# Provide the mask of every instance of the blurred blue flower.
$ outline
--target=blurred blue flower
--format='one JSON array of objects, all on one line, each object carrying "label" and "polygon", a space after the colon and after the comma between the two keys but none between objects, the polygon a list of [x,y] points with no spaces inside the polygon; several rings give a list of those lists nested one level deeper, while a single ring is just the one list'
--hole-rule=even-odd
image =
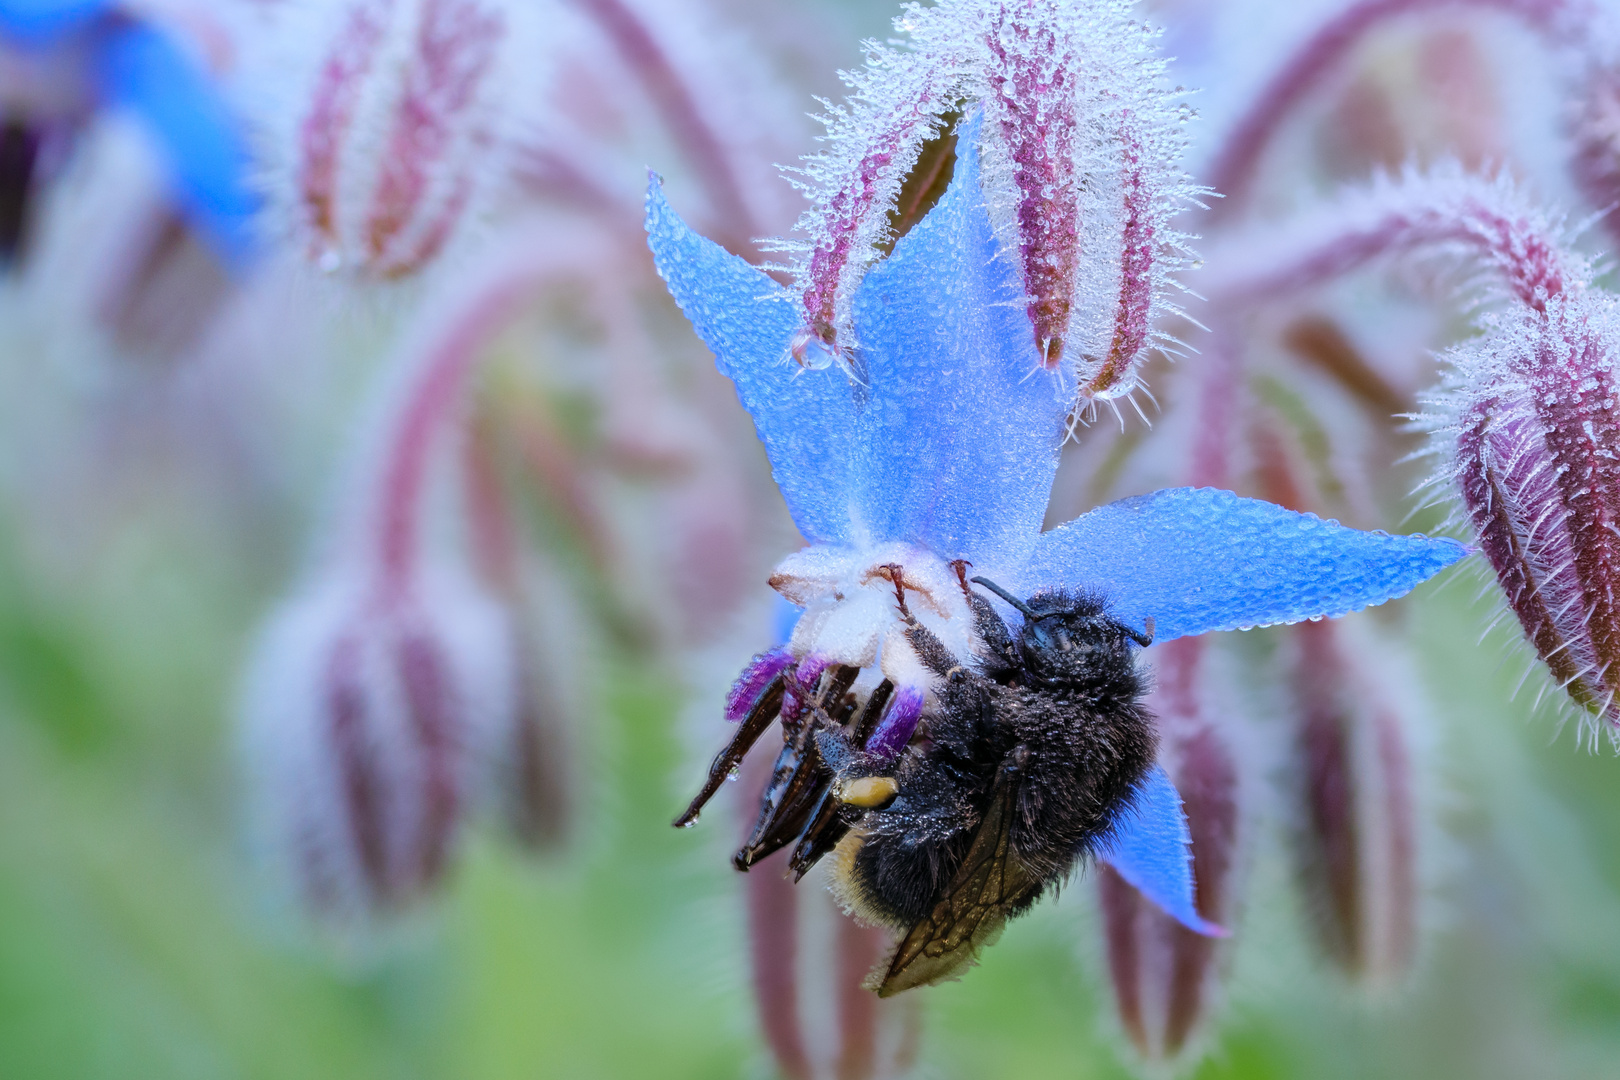
[{"label": "blurred blue flower", "polygon": [[48,44],[68,33],[83,28],[91,22],[113,12],[116,6],[109,0],[0,0],[0,25],[7,37],[26,44],[39,45]]},{"label": "blurred blue flower", "polygon": [[[1467,553],[1456,541],[1362,531],[1216,489],[1169,489],[1107,505],[1045,533],[1041,527],[1076,391],[1071,376],[1043,369],[1028,327],[1016,265],[999,244],[980,186],[975,124],[969,124],[950,187],[937,206],[860,283],[854,296],[851,368],[804,369],[787,358],[800,319],[791,294],[760,271],[689,229],[668,205],[656,180],[648,192],[647,229],[658,270],[750,412],[794,521],[810,546],[783,561],[771,584],[803,608],[790,651],[805,664],[880,665],[901,700],[909,686],[918,702],[930,678],[905,645],[885,567],[900,564],[918,616],[958,657],[978,653],[961,587],[963,561],[1021,595],[1060,589],[1101,594],[1115,619],[1138,627],[1153,619],[1157,640],[1341,615],[1397,597]],[[1100,856],[1179,921],[1200,932],[1220,933],[1194,910],[1187,831],[1178,795],[1161,769],[1145,778]]]},{"label": "blurred blue flower", "polygon": [[104,0],[0,0],[0,39],[22,49],[43,50],[62,46],[62,62],[77,64],[88,54],[88,69],[84,74],[102,103],[131,112],[163,151],[176,199],[228,263],[241,264],[253,249],[251,222],[260,202],[247,183],[250,158],[240,127],[212,80],[168,33]]}]

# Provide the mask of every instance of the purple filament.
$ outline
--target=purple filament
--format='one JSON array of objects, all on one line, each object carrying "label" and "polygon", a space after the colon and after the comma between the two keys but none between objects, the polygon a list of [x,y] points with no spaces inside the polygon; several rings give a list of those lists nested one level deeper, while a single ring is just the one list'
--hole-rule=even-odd
[{"label": "purple filament", "polygon": [[867,752],[889,758],[896,757],[912,738],[922,711],[924,700],[923,692],[918,688],[906,686],[899,688],[889,704],[883,718],[876,729],[866,742],[865,748]]},{"label": "purple filament", "polygon": [[726,719],[733,723],[740,722],[752,709],[774,680],[784,671],[794,663],[794,658],[783,649],[778,648],[758,655],[747,665],[729,690],[726,701],[725,712]]}]

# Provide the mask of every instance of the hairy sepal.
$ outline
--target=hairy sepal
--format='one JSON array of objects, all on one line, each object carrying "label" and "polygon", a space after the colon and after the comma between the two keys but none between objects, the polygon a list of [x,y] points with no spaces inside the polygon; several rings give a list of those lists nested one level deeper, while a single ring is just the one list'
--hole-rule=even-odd
[{"label": "hairy sepal", "polygon": [[1170,227],[1171,218],[1199,194],[1179,168],[1185,112],[1163,84],[1163,64],[1153,53],[1153,31],[1127,18],[1131,4],[1109,0],[1063,4],[1045,1],[948,0],[926,9],[911,5],[896,25],[910,37],[902,47],[869,43],[867,67],[844,76],[853,89],[846,104],[827,108],[827,150],[806,162],[802,185],[813,203],[798,224],[806,239],[780,244],[799,253],[795,263],[802,326],[788,351],[803,366],[850,365],[858,340],[851,306],[855,288],[893,240],[889,221],[902,185],[946,113],[981,114],[985,191],[1003,251],[1016,255],[1031,340],[1047,368],[1063,367],[1078,380],[1077,407],[1135,389],[1140,362],[1154,341],[1154,323],[1174,307],[1166,298],[1173,272],[1185,261],[1185,237]]},{"label": "hairy sepal", "polygon": [[1493,320],[1485,337],[1446,353],[1451,373],[1423,419],[1450,470],[1440,478],[1454,480],[1461,497],[1461,516],[1471,528],[1528,640],[1573,702],[1608,725],[1612,738],[1620,727],[1614,692],[1620,684],[1620,603],[1615,595],[1620,578],[1620,483],[1614,462],[1620,451],[1620,420],[1614,361],[1620,342],[1613,297],[1582,292],[1554,298],[1545,312]]}]

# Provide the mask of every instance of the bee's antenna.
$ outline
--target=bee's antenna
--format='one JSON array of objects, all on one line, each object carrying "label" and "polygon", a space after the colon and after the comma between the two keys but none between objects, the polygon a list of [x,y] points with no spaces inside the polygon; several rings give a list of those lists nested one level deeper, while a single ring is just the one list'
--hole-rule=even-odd
[{"label": "bee's antenna", "polygon": [[1122,631],[1141,647],[1146,648],[1153,644],[1155,636],[1155,619],[1148,615],[1145,619],[1145,633],[1137,631],[1133,628],[1120,623],[1116,623]]},{"label": "bee's antenna", "polygon": [[981,576],[975,576],[969,580],[990,590],[1017,610],[1030,620],[1041,617],[1024,603],[996,584]]}]

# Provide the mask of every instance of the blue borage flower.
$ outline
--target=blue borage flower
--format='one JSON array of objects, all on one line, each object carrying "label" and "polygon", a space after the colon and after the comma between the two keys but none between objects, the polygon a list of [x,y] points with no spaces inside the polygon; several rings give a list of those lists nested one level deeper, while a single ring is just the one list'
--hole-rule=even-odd
[{"label": "blue borage flower", "polygon": [[242,261],[252,252],[251,220],[260,203],[247,184],[249,153],[236,121],[207,75],[165,32],[129,14],[111,0],[0,0],[0,39],[27,49],[44,49],[82,39],[88,42],[97,94],[105,103],[130,110],[163,151],[177,198],[221,255],[234,264]]},{"label": "blue borage flower", "polygon": [[[796,663],[801,676],[838,663],[880,673],[897,687],[875,739],[903,746],[935,682],[905,640],[890,567],[900,565],[911,612],[959,657],[981,653],[961,584],[961,561],[1021,595],[1056,589],[1100,593],[1115,618],[1138,627],[1153,619],[1158,640],[1342,615],[1397,597],[1467,553],[1456,541],[1358,530],[1221,490],[1169,489],[1103,506],[1046,533],[1041,530],[1074,392],[1070,375],[1042,368],[1024,316],[1017,267],[996,241],[980,184],[976,121],[965,124],[956,174],[941,202],[860,281],[851,304],[859,345],[850,369],[805,370],[783,359],[800,322],[791,294],[757,269],[693,232],[668,205],[655,176],[649,188],[646,227],[658,270],[751,415],[790,513],[809,546],[783,560],[770,584],[804,610],[777,665]],[[1195,911],[1188,835],[1179,797],[1162,769],[1153,769],[1097,854],[1174,917],[1201,933],[1221,933]]]}]

